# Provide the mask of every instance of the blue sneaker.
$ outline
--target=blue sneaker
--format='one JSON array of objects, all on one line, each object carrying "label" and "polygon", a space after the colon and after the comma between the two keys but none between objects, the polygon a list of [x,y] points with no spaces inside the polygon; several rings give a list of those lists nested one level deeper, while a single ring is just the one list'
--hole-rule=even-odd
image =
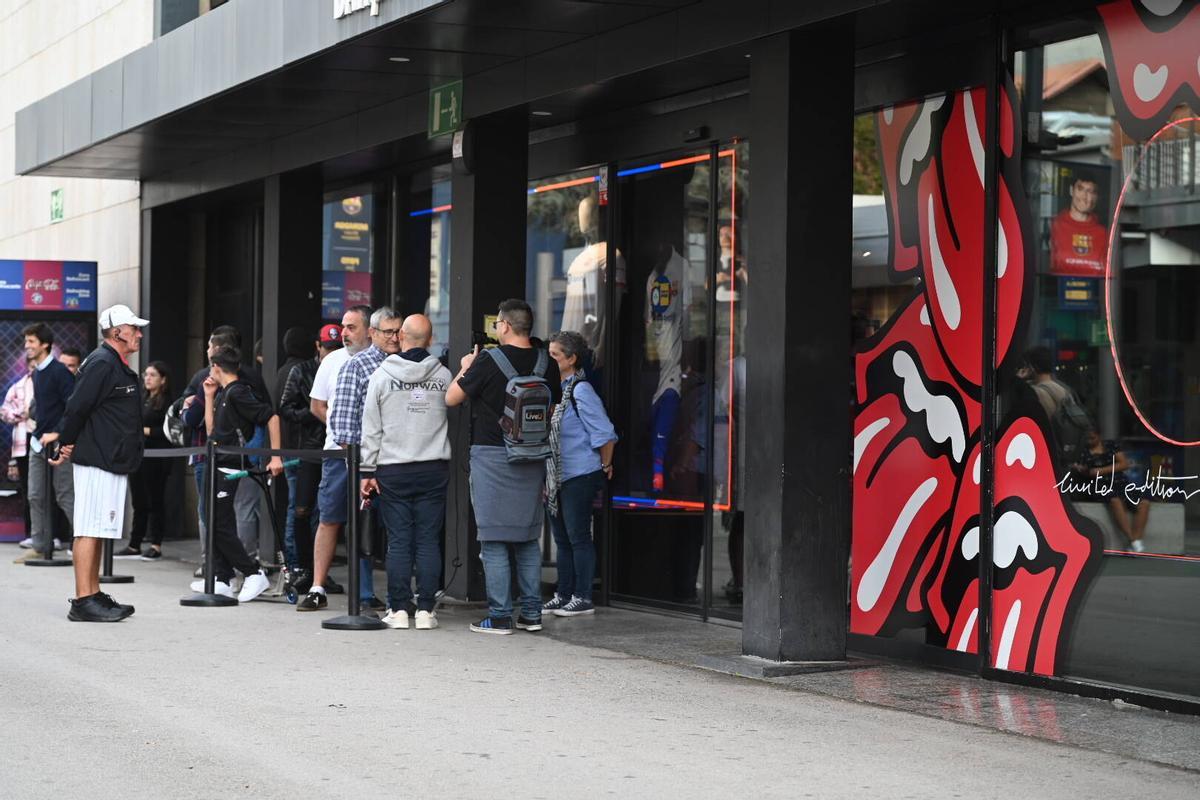
[{"label": "blue sneaker", "polygon": [[568,617],[581,615],[594,614],[594,606],[592,602],[574,595],[569,602],[554,612],[556,616]]},{"label": "blue sneaker", "polygon": [[476,623],[470,624],[470,630],[474,632],[481,633],[503,635],[511,635],[513,631],[511,618],[494,618],[489,616]]}]

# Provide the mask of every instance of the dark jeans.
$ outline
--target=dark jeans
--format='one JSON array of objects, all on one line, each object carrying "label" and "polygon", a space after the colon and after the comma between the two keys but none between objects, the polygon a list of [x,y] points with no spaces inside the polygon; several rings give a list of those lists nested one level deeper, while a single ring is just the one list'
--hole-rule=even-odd
[{"label": "dark jeans", "polygon": [[592,514],[595,495],[605,482],[603,470],[565,480],[559,490],[559,513],[550,519],[557,550],[558,595],[567,600],[576,595],[585,600],[591,602],[596,560],[595,548],[592,537]]},{"label": "dark jeans", "polygon": [[433,611],[440,580],[442,563],[440,536],[445,517],[448,466],[444,461],[425,466],[382,465],[375,474],[380,488],[379,509],[387,535],[388,607],[393,610],[412,610],[413,600],[411,585],[414,563],[417,577],[417,593],[416,606],[418,610]]},{"label": "dark jeans", "polygon": [[161,545],[165,526],[165,490],[173,462],[173,459],[145,458],[129,482],[131,490],[133,510],[133,521],[130,536],[129,547],[139,550],[144,539],[153,545]]},{"label": "dark jeans", "polygon": [[224,480],[218,470],[216,474],[218,481],[216,504],[214,510],[213,553],[214,573],[217,580],[229,583],[233,576],[234,568],[245,576],[253,575],[260,570],[259,562],[248,555],[242,542],[238,535],[235,499],[237,488],[241,480]]},{"label": "dark jeans", "polygon": [[295,485],[293,496],[295,522],[293,533],[296,561],[300,568],[311,572],[313,568],[313,543],[316,528],[318,524],[317,503],[318,489],[321,477],[321,464],[303,461],[295,467]]}]

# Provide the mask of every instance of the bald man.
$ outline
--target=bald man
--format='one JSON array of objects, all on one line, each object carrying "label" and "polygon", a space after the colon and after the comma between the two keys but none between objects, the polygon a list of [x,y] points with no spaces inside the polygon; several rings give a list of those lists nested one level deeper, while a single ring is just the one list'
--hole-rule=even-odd
[{"label": "bald man", "polygon": [[[435,604],[442,564],[440,534],[444,519],[451,449],[449,440],[445,395],[453,375],[428,350],[432,340],[432,324],[426,316],[414,313],[402,322],[402,351],[385,359],[369,381],[363,415],[361,492],[364,499],[376,495],[388,538],[387,566],[388,586],[388,609],[383,621],[391,628],[408,629],[412,618],[418,631],[437,628]],[[411,585],[414,563],[417,577],[417,596],[413,596]]]}]

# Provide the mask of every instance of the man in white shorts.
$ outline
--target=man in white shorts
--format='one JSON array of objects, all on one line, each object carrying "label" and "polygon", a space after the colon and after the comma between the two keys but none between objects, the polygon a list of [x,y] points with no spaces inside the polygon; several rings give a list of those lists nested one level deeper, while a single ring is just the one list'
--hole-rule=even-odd
[{"label": "man in white shorts", "polygon": [[72,461],[75,486],[74,523],[75,542],[73,555],[77,597],[71,600],[68,620],[92,622],[118,622],[133,614],[133,606],[120,604],[99,589],[99,574],[103,539],[122,538],[128,476],[138,469],[143,456],[141,380],[128,363],[128,356],[140,349],[143,327],[149,324],[124,305],[116,305],[102,311],[99,318],[102,342],[81,364],[58,432],[48,436],[62,447],[52,465]]}]

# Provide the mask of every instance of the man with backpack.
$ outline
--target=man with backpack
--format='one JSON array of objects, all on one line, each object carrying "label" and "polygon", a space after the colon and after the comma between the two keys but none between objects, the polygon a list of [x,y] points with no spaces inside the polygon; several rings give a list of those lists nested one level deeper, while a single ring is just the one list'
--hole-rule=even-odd
[{"label": "man with backpack", "polygon": [[557,365],[543,348],[534,346],[530,338],[533,322],[532,308],[522,299],[509,299],[500,304],[494,333],[501,346],[481,353],[478,347],[461,359],[461,369],[446,393],[446,405],[457,406],[469,399],[472,415],[472,444],[470,452],[471,497],[476,519],[489,605],[489,616],[470,626],[474,633],[509,634],[513,633],[510,552],[516,558],[520,608],[515,627],[530,631],[541,630],[541,557],[540,542],[544,519],[542,501],[546,459],[550,454],[550,422],[554,404],[561,400],[561,382]]},{"label": "man with backpack", "polygon": [[1026,381],[1032,389],[1046,415],[1054,441],[1057,463],[1060,468],[1078,461],[1087,448],[1087,436],[1092,427],[1089,417],[1071,388],[1055,378],[1053,356],[1048,348],[1041,346],[1029,349],[1024,355],[1025,363],[1018,372],[1018,376]]}]

